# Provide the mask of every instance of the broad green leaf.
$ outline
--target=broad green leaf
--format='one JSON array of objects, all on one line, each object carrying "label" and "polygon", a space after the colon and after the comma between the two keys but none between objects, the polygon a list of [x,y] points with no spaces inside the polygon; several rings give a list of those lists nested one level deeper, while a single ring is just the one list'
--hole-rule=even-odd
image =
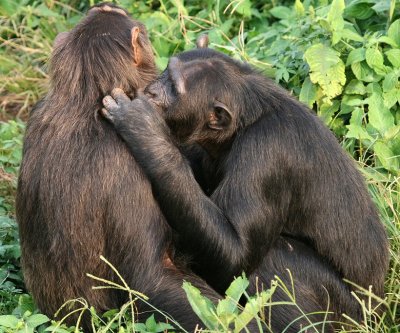
[{"label": "broad green leaf", "polygon": [[348,18],[354,18],[362,20],[364,20],[372,16],[375,12],[371,8],[370,4],[362,2],[360,3],[356,3],[349,6],[345,8],[344,13],[347,19]]},{"label": "broad green leaf", "polygon": [[399,46],[400,48],[400,19],[395,20],[390,26],[388,30],[388,37],[395,41],[398,47]]},{"label": "broad green leaf", "polygon": [[234,6],[236,12],[240,14],[245,17],[251,17],[252,11],[252,4],[250,0],[242,0],[244,1],[240,1],[239,4]]},{"label": "broad green leaf", "polygon": [[400,68],[400,49],[391,49],[385,53],[387,57],[393,66],[397,68]]},{"label": "broad green leaf", "polygon": [[365,41],[364,40],[364,38],[357,33],[351,30],[347,29],[343,29],[340,33],[342,38],[346,40],[351,40],[361,42]]},{"label": "broad green leaf", "polygon": [[386,107],[389,109],[395,105],[398,101],[398,98],[400,94],[400,89],[397,89],[395,88],[391,90],[383,93],[383,98],[385,107]]},{"label": "broad green leaf", "polygon": [[391,72],[385,76],[383,81],[382,86],[384,92],[387,92],[393,89],[399,81],[399,71],[393,71]]},{"label": "broad green leaf", "polygon": [[366,82],[372,82],[379,81],[382,77],[378,75],[363,61],[361,62],[355,62],[351,64],[351,68],[353,72],[357,79]]},{"label": "broad green leaf", "polygon": [[282,19],[288,19],[291,17],[292,13],[291,9],[287,7],[281,6],[277,6],[275,7],[274,7],[269,11],[271,15],[272,15],[277,18]]},{"label": "broad green leaf", "polygon": [[383,62],[384,61],[382,53],[377,49],[373,48],[368,48],[366,51],[366,61],[369,66],[370,67],[375,70],[376,74],[384,75],[386,71]]},{"label": "broad green leaf", "polygon": [[344,64],[340,58],[338,52],[329,47],[322,44],[316,44],[311,47],[305,52],[304,56],[310,67],[310,78],[312,82],[320,85],[323,91],[323,93],[327,98],[329,100],[341,94],[343,86],[346,83],[345,68]]},{"label": "broad green leaf", "polygon": [[16,328],[16,327],[20,321],[21,320],[12,315],[1,315],[0,318],[0,326],[2,326],[10,328]]},{"label": "broad green leaf", "polygon": [[387,36],[381,36],[376,40],[380,43],[385,43],[392,46],[393,47],[397,47],[397,46],[396,42]]},{"label": "broad green leaf", "polygon": [[229,327],[229,324],[233,321],[236,316],[238,312],[238,306],[240,298],[242,297],[245,291],[249,284],[249,282],[243,273],[243,275],[237,278],[233,281],[229,287],[226,292],[226,298],[218,303],[217,308],[217,314],[219,318],[222,322],[225,327]]},{"label": "broad green leaf", "polygon": [[367,100],[369,106],[368,113],[369,124],[379,131],[380,134],[382,135],[394,125],[394,120],[393,116],[388,108],[384,104],[383,99],[381,95],[377,93],[373,93]]},{"label": "broad green leaf", "polygon": [[396,174],[400,173],[399,172],[399,157],[395,155],[388,145],[388,144],[381,141],[377,141],[373,146],[374,152],[384,168]]},{"label": "broad green leaf", "polygon": [[154,314],[152,315],[147,319],[145,323],[147,331],[151,332],[155,332],[157,324],[154,317]]},{"label": "broad green leaf", "polygon": [[147,333],[147,329],[145,324],[141,323],[134,323],[133,327],[135,332],[146,333]]},{"label": "broad green leaf", "polygon": [[382,89],[381,84],[380,84],[377,82],[371,82],[373,83],[369,83],[366,88],[368,94],[373,94],[375,93],[380,95],[381,93],[382,95]]},{"label": "broad green leaf", "polygon": [[356,62],[360,62],[364,60],[365,60],[365,56],[366,50],[363,48],[357,48],[359,49],[355,49],[350,52],[347,58],[346,65],[347,66],[352,64]]},{"label": "broad green leaf", "polygon": [[366,93],[366,89],[363,83],[360,81],[356,79],[354,79],[349,82],[349,83],[345,88],[345,93],[348,94],[352,94],[363,95]]},{"label": "broad green leaf", "polygon": [[0,16],[4,16],[9,17],[16,13],[19,6],[20,7],[22,5],[17,2],[17,1],[4,0],[0,0]]},{"label": "broad green leaf", "polygon": [[44,17],[48,18],[53,17],[57,18],[60,17],[60,14],[48,8],[45,4],[42,4],[37,7],[33,9],[33,13],[38,16]]},{"label": "broad green leaf", "polygon": [[183,288],[186,294],[190,304],[193,310],[203,323],[205,324],[207,328],[214,330],[218,328],[218,323],[216,317],[216,310],[214,304],[206,297],[201,295],[201,293],[198,289],[193,286],[188,282],[183,282]]},{"label": "broad green leaf", "polygon": [[156,327],[155,332],[166,332],[172,330],[174,330],[174,328],[171,324],[165,323],[160,322],[162,323],[157,323]]},{"label": "broad green leaf", "polygon": [[393,140],[398,140],[400,144],[400,125],[397,125],[388,130],[385,134],[384,139],[387,142],[393,142]]},{"label": "broad green leaf", "polygon": [[[52,325],[44,329],[45,332],[60,333],[69,333],[71,332],[63,328],[58,325]],[[139,324],[142,325],[144,326],[144,324]],[[136,328],[136,323],[135,326]]]},{"label": "broad green leaf", "polygon": [[307,77],[304,81],[300,92],[299,99],[301,102],[305,103],[308,107],[312,108],[312,107],[316,100],[317,90],[316,86],[312,83],[310,79]]},{"label": "broad green leaf", "polygon": [[318,110],[318,115],[326,125],[330,124],[332,120],[333,117],[338,110],[340,105],[340,102],[336,100],[334,100],[332,104],[325,104],[327,103],[322,104]]},{"label": "broad green leaf", "polygon": [[242,276],[235,279],[230,285],[226,291],[226,296],[233,300],[235,302],[235,306],[242,296],[249,285],[249,280],[245,277],[244,273]]},{"label": "broad green leaf", "polygon": [[329,23],[331,31],[332,31],[332,45],[335,45],[340,40],[342,35],[341,34],[344,27],[343,10],[344,12],[345,5],[344,0],[333,0],[327,18],[327,22]]},{"label": "broad green leaf", "polygon": [[356,107],[358,108],[354,108],[354,110],[351,115],[351,117],[349,123],[351,125],[358,126],[362,126],[362,122],[364,117],[364,110],[360,107]]},{"label": "broad green leaf", "polygon": [[256,317],[259,311],[259,308],[258,303],[256,299],[252,298],[252,299],[248,300],[241,314],[237,316],[237,317],[235,321],[235,328],[233,332],[238,333],[244,329],[250,322],[252,320]]},{"label": "broad green leaf", "polygon": [[238,312],[237,303],[233,308],[231,300],[227,299],[222,299],[224,300],[219,301],[216,311],[217,311],[218,320],[220,320],[223,327],[227,328],[233,321],[237,315]]},{"label": "broad green leaf", "polygon": [[301,1],[302,0],[295,0],[294,8],[295,10],[297,15],[300,16],[304,16],[305,12],[305,10],[304,6]]},{"label": "broad green leaf", "polygon": [[245,326],[252,320],[257,317],[259,312],[263,310],[263,306],[269,301],[270,301],[271,297],[274,293],[277,287],[276,285],[270,289],[263,291],[257,295],[257,297],[250,298],[246,304],[242,312],[237,317],[235,321],[234,329],[234,333],[242,332]]},{"label": "broad green leaf", "polygon": [[373,141],[373,139],[368,133],[362,125],[364,114],[364,112],[362,108],[355,108],[353,112],[352,113],[350,120],[349,125],[346,126],[348,130],[346,134],[347,139],[348,138],[353,138],[359,140],[368,140],[369,142]]},{"label": "broad green leaf", "polygon": [[50,321],[50,319],[46,316],[42,314],[35,314],[30,316],[29,316],[26,321],[26,324],[31,327],[34,328],[43,324]]}]

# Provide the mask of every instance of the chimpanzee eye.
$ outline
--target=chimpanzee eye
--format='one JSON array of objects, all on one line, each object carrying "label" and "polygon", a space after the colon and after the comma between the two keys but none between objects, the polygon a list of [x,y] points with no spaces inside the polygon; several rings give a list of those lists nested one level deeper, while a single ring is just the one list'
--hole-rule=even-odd
[{"label": "chimpanzee eye", "polygon": [[224,113],[225,109],[221,106],[214,106],[214,112],[219,115],[223,113]]},{"label": "chimpanzee eye", "polygon": [[221,114],[227,112],[228,108],[225,104],[219,101],[215,101],[214,104],[214,112],[217,114]]}]

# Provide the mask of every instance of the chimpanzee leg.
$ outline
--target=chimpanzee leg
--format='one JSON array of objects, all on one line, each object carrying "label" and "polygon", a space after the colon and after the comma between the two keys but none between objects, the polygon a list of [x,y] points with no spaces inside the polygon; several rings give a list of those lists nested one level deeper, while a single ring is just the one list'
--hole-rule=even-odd
[{"label": "chimpanzee leg", "polygon": [[[357,301],[350,293],[350,289],[343,281],[340,275],[321,259],[311,247],[301,242],[288,237],[280,237],[271,249],[262,264],[251,276],[250,296],[258,290],[269,288],[273,279],[279,278],[294,297],[297,305],[274,305],[265,308],[266,321],[271,325],[273,332],[297,332],[311,323],[321,323],[316,326],[317,331],[332,332],[336,325],[328,322],[343,320],[342,311],[351,309],[352,313],[346,313],[355,319],[360,318],[360,311]],[[290,302],[290,297],[279,285],[272,297],[272,302]],[[315,332],[313,327],[306,331]],[[328,310],[331,314],[325,314]],[[309,314],[306,318],[303,314]]]}]

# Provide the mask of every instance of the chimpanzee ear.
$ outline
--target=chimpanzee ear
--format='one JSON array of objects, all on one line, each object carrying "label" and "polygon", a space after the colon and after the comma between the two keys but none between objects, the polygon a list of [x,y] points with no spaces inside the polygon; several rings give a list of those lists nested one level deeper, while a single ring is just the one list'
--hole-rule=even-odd
[{"label": "chimpanzee ear", "polygon": [[140,28],[136,26],[131,29],[131,41],[133,50],[134,58],[134,62],[135,66],[139,66],[142,64],[143,58],[142,50],[143,46],[140,44],[140,40],[139,36],[140,32]]},{"label": "chimpanzee ear", "polygon": [[53,48],[57,48],[62,45],[64,44],[66,39],[69,34],[69,32],[60,32],[56,37],[53,42]]},{"label": "chimpanzee ear", "polygon": [[169,62],[168,66],[168,70],[171,78],[174,84],[175,88],[179,95],[180,94],[185,94],[186,90],[186,85],[185,78],[183,74],[183,63],[176,57],[172,57]]},{"label": "chimpanzee ear", "polygon": [[209,39],[207,34],[202,34],[197,38],[196,45],[197,48],[208,48],[209,43]]},{"label": "chimpanzee ear", "polygon": [[231,112],[226,105],[220,102],[216,101],[214,104],[214,109],[208,114],[207,125],[210,129],[216,130],[220,131],[226,129],[232,122],[232,114]]}]

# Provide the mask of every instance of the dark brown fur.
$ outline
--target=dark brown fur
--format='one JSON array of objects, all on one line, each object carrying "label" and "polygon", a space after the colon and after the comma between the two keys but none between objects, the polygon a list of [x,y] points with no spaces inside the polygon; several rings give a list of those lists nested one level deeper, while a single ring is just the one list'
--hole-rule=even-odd
[{"label": "dark brown fur", "polygon": [[[154,305],[169,313],[188,329],[193,329],[198,320],[190,309],[181,287],[183,279],[193,281],[213,298],[218,296],[199,279],[169,264],[164,266],[165,259],[171,236],[170,229],[153,197],[150,183],[109,123],[97,116],[103,96],[109,93],[114,86],[119,86],[133,96],[135,89],[144,87],[157,76],[150,44],[143,24],[130,19],[120,11],[98,9],[90,10],[87,16],[70,32],[65,34],[56,41],[50,64],[51,88],[47,95],[35,108],[28,122],[23,151],[23,159],[20,172],[17,197],[17,217],[19,225],[22,250],[22,263],[26,283],[41,311],[52,316],[64,302],[72,298],[83,297],[100,312],[111,308],[115,308],[127,301],[127,294],[110,290],[100,291],[91,289],[96,282],[87,277],[85,273],[120,282],[106,265],[100,261],[100,255],[104,255],[119,271],[131,288],[147,294]],[[135,66],[134,52],[131,42],[131,30],[134,26],[139,28],[138,48],[142,57],[139,65]],[[138,304],[139,311],[144,311],[144,307]],[[83,327],[90,327],[86,320]]]}]

